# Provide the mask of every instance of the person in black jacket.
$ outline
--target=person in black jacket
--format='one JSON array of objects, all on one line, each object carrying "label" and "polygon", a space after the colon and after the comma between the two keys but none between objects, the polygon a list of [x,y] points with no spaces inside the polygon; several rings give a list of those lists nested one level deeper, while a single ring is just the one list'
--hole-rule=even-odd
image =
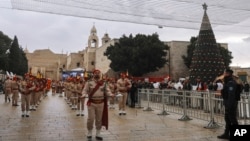
[{"label": "person in black jacket", "polygon": [[236,117],[238,101],[237,90],[237,83],[233,78],[233,71],[229,69],[227,69],[224,74],[224,86],[221,92],[223,98],[223,102],[225,107],[225,114],[224,116],[226,124],[224,133],[221,135],[217,137],[220,139],[229,139],[230,137],[230,126],[233,125],[238,125],[238,122]]},{"label": "person in black jacket", "polygon": [[132,108],[135,108],[136,97],[137,89],[137,84],[138,83],[134,82],[133,81],[132,86],[130,90],[131,106],[130,104],[131,109]]}]

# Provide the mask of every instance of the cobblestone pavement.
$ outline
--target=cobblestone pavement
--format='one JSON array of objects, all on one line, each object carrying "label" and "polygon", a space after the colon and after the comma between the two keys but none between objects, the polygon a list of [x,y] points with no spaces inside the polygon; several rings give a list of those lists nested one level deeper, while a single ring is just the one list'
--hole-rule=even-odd
[{"label": "cobblestone pavement", "polygon": [[[76,117],[76,111],[74,111],[68,106],[63,98],[57,95],[53,96],[51,94],[42,101],[37,110],[32,112],[29,118],[21,118],[21,106],[14,107],[9,103],[4,103],[4,95],[0,94],[0,141],[86,141],[86,128],[87,114],[85,109],[85,116],[81,117]],[[223,133],[223,127],[216,129],[206,129],[202,127],[208,124],[207,122],[194,119],[190,121],[178,121],[179,115],[171,114],[167,116],[158,116],[156,113],[160,111],[145,112],[141,109],[137,109],[127,108],[127,116],[118,116],[117,106],[115,110],[109,110],[109,130],[103,130],[102,133],[104,140],[109,141],[217,141],[216,135]],[[95,141],[94,137],[92,140]]]}]

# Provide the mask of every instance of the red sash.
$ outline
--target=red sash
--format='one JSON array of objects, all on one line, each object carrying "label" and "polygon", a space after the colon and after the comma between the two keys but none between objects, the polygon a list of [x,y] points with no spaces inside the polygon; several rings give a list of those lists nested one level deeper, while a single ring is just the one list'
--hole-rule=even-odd
[{"label": "red sash", "polygon": [[103,82],[97,82],[96,86],[95,87],[89,94],[89,98],[87,102],[87,105],[90,106],[91,104],[91,100],[94,94],[99,88],[99,87],[103,85]]},{"label": "red sash", "polygon": [[108,99],[105,91],[106,87],[106,83],[105,82],[104,91],[104,104],[102,118],[102,126],[106,127],[106,130],[108,130]]}]

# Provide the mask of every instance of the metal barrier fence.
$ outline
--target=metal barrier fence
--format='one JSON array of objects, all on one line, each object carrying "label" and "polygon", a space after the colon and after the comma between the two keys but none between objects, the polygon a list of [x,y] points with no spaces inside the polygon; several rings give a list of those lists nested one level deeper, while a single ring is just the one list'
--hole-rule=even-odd
[{"label": "metal barrier fence", "polygon": [[[157,89],[138,89],[138,107],[144,107],[144,111],[160,110],[161,112],[157,115],[167,115],[170,113],[175,113],[183,116],[178,120],[184,121],[192,119],[190,117],[207,121],[210,123],[204,128],[216,128],[220,125],[217,124],[224,124],[224,113],[225,113],[224,109],[223,100],[219,94],[215,92],[209,92],[187,91],[179,90],[181,91],[164,89],[163,90]],[[238,120],[240,124],[250,124],[250,95],[247,93],[241,93],[241,99],[238,103]]]}]

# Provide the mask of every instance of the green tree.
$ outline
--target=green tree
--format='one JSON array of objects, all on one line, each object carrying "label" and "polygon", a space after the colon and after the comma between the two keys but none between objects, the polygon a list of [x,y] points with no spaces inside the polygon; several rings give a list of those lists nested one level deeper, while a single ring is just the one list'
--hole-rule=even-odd
[{"label": "green tree", "polygon": [[[194,49],[195,51],[195,46],[198,38],[196,37],[192,37],[191,36],[190,43],[187,47],[187,53],[186,57],[185,55],[182,56],[184,63],[187,67],[188,68],[190,68],[193,55]],[[219,51],[222,56],[222,59],[223,57],[225,67],[229,68],[230,63],[231,64],[233,57],[231,53],[228,49],[226,49],[223,47],[220,46],[222,45],[218,43]]]},{"label": "green tree", "polygon": [[220,51],[221,47],[220,48],[216,42],[216,39],[211,26],[207,13],[207,7],[205,4],[203,5],[204,13],[200,29],[198,38],[195,44],[195,50],[194,48],[190,69],[190,79],[192,83],[195,83],[197,78],[201,78],[201,81],[209,83],[209,82],[213,82],[218,75],[221,75],[226,67],[224,61],[223,57]]},{"label": "green tree", "polygon": [[231,52],[227,49],[223,47],[221,47],[221,44],[218,44],[219,50],[223,58],[225,67],[228,68],[229,68],[229,66],[232,62],[233,57]]},{"label": "green tree", "polygon": [[10,44],[11,46],[12,39],[7,36],[8,35],[2,34],[4,33],[0,31],[0,61],[1,59],[0,64],[0,70],[4,70],[4,71],[8,70],[9,65],[8,58],[8,51],[10,48]]},{"label": "green tree", "polygon": [[128,37],[124,35],[119,39],[119,42],[115,43],[115,44],[108,47],[104,54],[111,62],[110,66],[114,71],[119,72],[123,72],[128,71],[131,75],[136,76],[141,76],[144,74],[151,72],[156,71],[163,67],[167,62],[166,51],[170,48],[166,45],[164,45],[164,43],[160,41],[158,35],[156,34],[149,35],[137,34],[134,38],[133,35],[129,35]]},{"label": "green tree", "polygon": [[20,50],[17,37],[15,36],[10,48],[9,61],[9,71],[14,73],[15,74],[19,74],[19,70],[20,56]]},{"label": "green tree", "polygon": [[187,56],[184,55],[182,56],[184,63],[187,67],[188,68],[190,68],[193,55],[193,52],[195,48],[195,44],[196,44],[198,38],[196,37],[191,37],[190,42],[190,43],[187,47]]},{"label": "green tree", "polygon": [[28,60],[24,51],[23,48],[20,48],[20,59],[19,66],[19,70],[18,74],[21,75],[23,75],[28,72]]}]

